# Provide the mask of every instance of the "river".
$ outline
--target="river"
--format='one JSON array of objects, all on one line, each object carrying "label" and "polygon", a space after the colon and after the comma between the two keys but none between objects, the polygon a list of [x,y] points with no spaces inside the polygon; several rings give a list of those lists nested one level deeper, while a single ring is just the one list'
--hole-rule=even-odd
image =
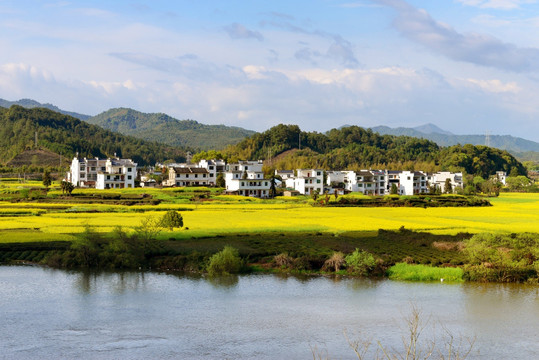
[{"label": "river", "polygon": [[2,333],[0,340],[1,358],[12,359],[270,359],[313,359],[313,353],[333,359],[353,359],[355,355],[348,345],[344,331],[350,339],[367,339],[372,341],[369,357],[373,356],[379,341],[389,349],[402,350],[402,336],[407,334],[405,319],[410,316],[412,304],[421,311],[421,318],[426,325],[421,339],[434,340],[439,348],[447,339],[446,332],[451,332],[457,340],[476,339],[469,359],[539,359],[539,286],[491,284],[407,283],[386,280],[307,278],[267,275],[249,275],[217,279],[152,272],[92,273],[57,270],[38,267],[0,266],[0,318]]}]

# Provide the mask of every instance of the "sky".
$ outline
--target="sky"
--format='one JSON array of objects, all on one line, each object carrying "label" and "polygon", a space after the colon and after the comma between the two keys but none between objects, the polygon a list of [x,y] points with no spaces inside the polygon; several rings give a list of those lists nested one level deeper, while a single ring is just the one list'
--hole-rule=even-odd
[{"label": "sky", "polygon": [[129,107],[146,113],[161,112],[179,119],[193,119],[205,124],[223,124],[261,131],[281,123],[299,125],[303,130],[323,132],[343,125],[409,127],[431,123],[456,134],[514,135],[539,142],[539,0],[361,0],[183,1],[46,1],[1,0],[0,7],[0,98],[12,101],[27,98],[55,105],[63,109],[93,116],[114,107]]}]

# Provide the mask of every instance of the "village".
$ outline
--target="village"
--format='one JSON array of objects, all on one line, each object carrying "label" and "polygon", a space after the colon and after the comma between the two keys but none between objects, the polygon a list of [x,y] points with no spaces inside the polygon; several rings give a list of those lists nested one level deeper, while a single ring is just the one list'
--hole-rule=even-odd
[{"label": "village", "polygon": [[[157,187],[224,186],[226,194],[263,198],[273,197],[272,188],[282,188],[284,196],[323,194],[333,194],[342,195],[352,192],[375,196],[392,194],[401,195],[411,195],[424,194],[435,191],[442,193],[453,193],[464,187],[463,173],[442,172],[430,173],[420,171],[366,170],[355,171],[349,170],[330,171],[317,169],[276,170],[272,177],[265,176],[262,160],[245,160],[227,164],[224,160],[201,160],[195,164],[190,163],[158,164],[155,168],[161,175],[165,170],[165,179],[160,183],[151,176],[157,171],[137,174],[137,163],[130,159],[121,159],[117,157],[105,159],[75,157],[72,161],[71,168],[65,179],[75,186],[83,188],[108,189],[134,188],[136,184],[142,187]],[[500,183],[505,184],[506,172],[498,171],[495,176]]]}]

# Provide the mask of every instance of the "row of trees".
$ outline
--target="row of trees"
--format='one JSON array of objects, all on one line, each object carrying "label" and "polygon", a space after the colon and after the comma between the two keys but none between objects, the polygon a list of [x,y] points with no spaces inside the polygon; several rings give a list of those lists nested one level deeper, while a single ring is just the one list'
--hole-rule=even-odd
[{"label": "row of trees", "polygon": [[381,168],[399,170],[421,170],[429,172],[443,171],[462,172],[487,178],[498,170],[517,175],[526,175],[526,168],[508,152],[484,146],[460,145],[443,148],[431,141],[405,136],[380,135],[368,129],[352,126],[341,129],[334,129],[324,134],[315,132],[302,132],[297,125],[284,125],[280,124],[262,133],[257,133],[234,146],[230,146],[221,153],[212,153],[208,152],[195,155],[194,160],[206,156],[216,156],[233,161],[240,159],[266,159],[269,166],[268,171],[275,169],[320,168],[331,170],[338,170],[342,169],[357,170],[368,168]]}]

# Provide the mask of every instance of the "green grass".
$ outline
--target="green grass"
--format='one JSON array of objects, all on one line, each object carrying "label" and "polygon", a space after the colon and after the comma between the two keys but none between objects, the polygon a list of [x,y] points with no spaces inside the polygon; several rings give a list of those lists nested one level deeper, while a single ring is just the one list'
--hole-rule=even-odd
[{"label": "green grass", "polygon": [[388,275],[391,280],[418,281],[440,281],[440,280],[452,282],[462,282],[464,272],[461,268],[441,267],[437,267],[422,265],[417,265],[402,263],[398,263],[389,269],[388,270]]}]

